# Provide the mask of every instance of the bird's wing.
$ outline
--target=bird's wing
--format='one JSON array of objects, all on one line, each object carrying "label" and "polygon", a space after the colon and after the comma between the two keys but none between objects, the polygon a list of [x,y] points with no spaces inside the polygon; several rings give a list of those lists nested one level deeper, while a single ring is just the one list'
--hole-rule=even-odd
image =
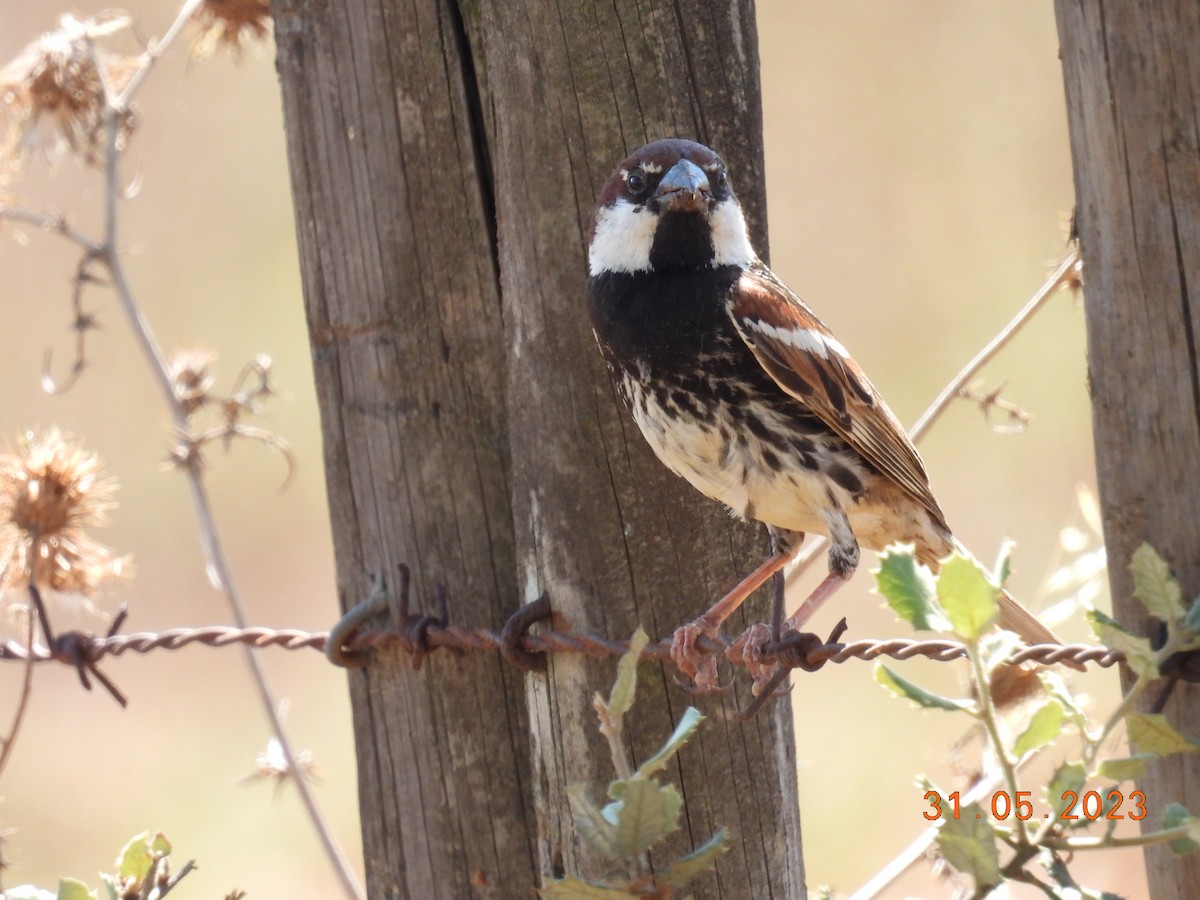
[{"label": "bird's wing", "polygon": [[727,308],[737,330],[764,369],[781,388],[806,406],[878,471],[890,478],[933,515],[935,521],[945,526],[944,518],[929,488],[924,465],[901,425],[857,364],[814,313],[764,265],[758,263],[747,269],[731,290]]}]

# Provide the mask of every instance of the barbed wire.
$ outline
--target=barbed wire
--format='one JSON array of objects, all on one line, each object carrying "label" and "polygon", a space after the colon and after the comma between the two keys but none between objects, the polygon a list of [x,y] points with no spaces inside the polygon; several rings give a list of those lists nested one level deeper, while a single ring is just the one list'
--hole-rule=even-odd
[{"label": "barbed wire", "polygon": [[[176,651],[192,644],[219,648],[236,644],[257,648],[310,649],[323,651],[330,662],[343,667],[365,667],[373,650],[395,646],[411,655],[413,669],[419,669],[426,654],[443,647],[456,654],[472,651],[499,652],[504,660],[526,671],[545,671],[548,653],[571,653],[595,657],[618,656],[628,652],[629,642],[592,634],[557,631],[530,633],[533,624],[552,618],[548,596],[520,607],[499,631],[484,628],[466,629],[450,623],[445,590],[437,589],[438,617],[410,613],[408,568],[402,565],[399,589],[390,596],[380,587],[353,608],[328,632],[262,627],[215,626],[171,629],[161,632],[117,633],[127,614],[123,606],[105,636],[71,630],[28,648],[11,639],[0,644],[0,660],[62,663],[75,668],[83,686],[90,691],[93,678],[123,707],[128,701],[112,679],[98,668],[104,657],[161,650]],[[752,716],[781,689],[793,669],[815,672],[829,662],[840,663],[853,659],[871,660],[883,657],[902,660],[918,656],[945,662],[967,656],[967,646],[952,640],[866,639],[842,644],[838,639],[848,626],[843,618],[825,640],[813,633],[792,633],[764,647],[750,662],[739,639],[701,637],[696,643],[702,651],[727,658],[733,665],[747,668],[753,677],[755,697],[738,717]],[[1010,656],[1009,663],[1064,664],[1080,670],[1088,661],[1107,668],[1125,659],[1123,654],[1103,646],[1038,644],[1022,647]],[[643,660],[671,661],[671,639],[646,645],[641,654]]]},{"label": "barbed wire", "polygon": [[[173,651],[197,644],[210,647],[249,645],[257,648],[306,649],[325,651],[330,633],[266,627],[205,626],[102,636],[72,632],[59,639],[72,637],[70,650],[35,643],[31,656],[34,663],[56,661],[76,665],[80,657],[97,664],[103,657],[163,650]],[[811,663],[843,663],[853,659],[872,660],[883,657],[904,661],[918,655],[943,662],[965,657],[966,645],[950,640],[864,639],[846,643],[822,642],[807,649],[806,656]],[[518,646],[529,654],[572,653],[593,657],[620,656],[628,650],[629,642],[593,634],[554,631],[522,635]],[[1103,646],[1084,644],[1027,646],[1011,656],[1010,663],[1091,663],[1107,668],[1125,660],[1123,654]],[[424,630],[425,652],[441,647],[460,652],[482,651],[502,652],[510,643],[499,632],[485,628],[471,629],[433,623]],[[410,637],[403,627],[384,627],[359,635],[342,647],[353,652],[396,646],[409,650]],[[0,643],[0,660],[27,661],[31,654],[15,640]],[[644,660],[670,660],[671,639],[649,644],[641,653]],[[734,641],[723,637],[698,639],[699,648],[723,656]]]}]

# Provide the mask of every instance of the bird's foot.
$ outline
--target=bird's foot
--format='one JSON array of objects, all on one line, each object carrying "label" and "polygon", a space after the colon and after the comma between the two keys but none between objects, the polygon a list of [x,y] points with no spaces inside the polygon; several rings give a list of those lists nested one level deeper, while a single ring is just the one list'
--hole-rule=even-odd
[{"label": "bird's foot", "polygon": [[762,622],[751,626],[731,644],[726,653],[728,659],[735,665],[744,665],[753,680],[752,692],[757,698],[766,685],[774,680],[779,669],[779,664],[772,654],[769,658],[764,649],[773,642],[771,628]]},{"label": "bird's foot", "polygon": [[682,683],[689,692],[698,694],[711,692],[719,688],[716,657],[706,649],[699,646],[699,641],[703,638],[716,639],[718,632],[718,627],[710,625],[700,618],[677,628],[674,634],[670,652],[672,660],[683,675],[691,680],[691,684]]},{"label": "bird's foot", "polygon": [[[797,631],[790,623],[783,624],[779,641],[772,640],[770,630],[764,625],[753,626],[733,644],[733,648],[744,643],[761,657],[756,660],[761,676],[752,668],[754,700],[737,715],[741,719],[748,719],[757,713],[770,699],[787,693],[786,683],[793,667],[815,673],[830,659],[827,653],[817,653],[829,645],[837,643],[848,627],[844,617],[835,626],[827,638],[823,639],[814,633]],[[762,662],[762,656],[771,656],[771,661],[768,665]],[[767,642],[760,643],[762,634],[766,634]]]}]

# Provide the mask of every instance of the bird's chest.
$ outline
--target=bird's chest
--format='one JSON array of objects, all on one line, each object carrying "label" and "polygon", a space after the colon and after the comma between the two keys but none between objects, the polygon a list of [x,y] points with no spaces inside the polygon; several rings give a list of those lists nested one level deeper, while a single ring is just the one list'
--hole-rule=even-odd
[{"label": "bird's chest", "polygon": [[[761,367],[733,327],[724,308],[726,294],[704,285],[688,285],[690,293],[668,287],[655,292],[628,275],[610,284],[589,284],[593,324],[598,342],[617,379],[618,387],[645,439],[661,461],[703,493],[744,516],[798,529],[815,527],[816,508],[824,502],[824,487],[818,473],[835,439],[820,422],[779,389]],[[772,508],[785,500],[789,508],[785,514]]]},{"label": "bird's chest", "polygon": [[666,274],[650,273],[605,273],[588,279],[589,312],[598,343],[608,363],[618,372],[632,372],[640,378],[686,377],[696,369],[711,370],[714,364],[725,364],[737,338],[726,310],[727,297],[739,271],[734,266]]},{"label": "bird's chest", "polygon": [[719,438],[728,407],[746,400],[747,380],[763,374],[737,333],[725,309],[729,290],[737,273],[710,269],[679,275],[607,274],[589,280],[589,304],[594,331],[601,351],[617,379],[618,388],[647,439],[667,464],[679,470],[670,460],[689,449],[695,454],[705,453]]}]

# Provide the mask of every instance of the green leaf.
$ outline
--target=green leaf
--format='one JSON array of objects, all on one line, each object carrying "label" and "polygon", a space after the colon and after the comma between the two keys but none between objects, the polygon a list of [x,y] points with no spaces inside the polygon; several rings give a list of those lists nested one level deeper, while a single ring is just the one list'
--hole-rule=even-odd
[{"label": "green leaf", "polygon": [[937,582],[937,595],[955,633],[966,641],[975,641],[995,622],[998,615],[998,588],[990,581],[986,572],[976,561],[956,553],[943,563]]},{"label": "green leaf", "polygon": [[948,818],[938,830],[936,842],[942,856],[958,871],[972,876],[977,887],[987,887],[1000,883],[1001,877],[995,830],[984,816],[982,808],[977,802],[963,806],[958,819]]},{"label": "green leaf", "polygon": [[1170,846],[1173,852],[1179,855],[1186,855],[1200,850],[1200,820],[1192,816],[1186,808],[1177,803],[1170,803],[1164,811],[1163,820],[1163,830],[1173,829],[1186,824],[1189,832],[1187,837],[1178,838],[1170,842]]},{"label": "green leaf", "polygon": [[1067,719],[1082,729],[1086,724],[1086,717],[1075,700],[1068,687],[1066,682],[1059,673],[1047,668],[1038,670],[1038,676],[1047,695],[1056,700],[1063,706]]},{"label": "green leaf", "polygon": [[896,695],[909,700],[926,709],[940,709],[944,710],[974,712],[975,706],[973,701],[947,698],[933,693],[909,681],[882,664],[877,662],[875,667],[874,676],[877,682]]},{"label": "green leaf", "polygon": [[993,569],[995,573],[995,583],[1002,588],[1007,582],[1011,574],[1011,556],[1016,542],[1006,537],[1002,542],[998,551],[996,564]]},{"label": "green leaf", "polygon": [[608,822],[615,822],[614,849],[618,857],[628,859],[640,854],[676,828],[682,799],[674,785],[660,785],[654,781],[635,777],[626,781],[618,780],[610,786],[610,794],[616,802],[609,804],[601,813]]},{"label": "green leaf", "polygon": [[657,880],[659,884],[665,884],[681,888],[698,876],[710,870],[715,864],[716,858],[729,849],[726,830],[722,828],[706,842],[691,853],[671,863],[663,874]]},{"label": "green leaf", "polygon": [[1057,700],[1051,699],[1043,703],[1033,714],[1027,727],[1017,738],[1012,749],[1013,755],[1018,758],[1055,740],[1061,732],[1064,715],[1063,707]]},{"label": "green leaf", "polygon": [[1192,752],[1200,748],[1200,744],[1177,731],[1163,714],[1152,714],[1130,713],[1126,718],[1126,724],[1130,741],[1138,747],[1142,752],[1156,756],[1162,756],[1180,752]]},{"label": "green leaf", "polygon": [[630,898],[634,900],[639,896],[624,889],[587,881],[572,877],[548,881],[544,887],[537,890],[540,896],[549,900],[618,900],[618,898]]},{"label": "green leaf", "polygon": [[1183,605],[1180,587],[1165,560],[1147,543],[1143,543],[1133,554],[1130,568],[1134,582],[1134,596],[1140,600],[1151,615],[1167,623],[1173,623],[1183,618],[1187,611]]},{"label": "green leaf", "polygon": [[1200,595],[1194,601],[1185,618],[1185,626],[1193,633],[1200,632]]},{"label": "green leaf", "polygon": [[583,785],[572,785],[567,789],[568,799],[572,812],[575,829],[586,842],[601,855],[613,859],[621,858],[616,848],[615,826],[601,812],[587,796]]},{"label": "green leaf", "polygon": [[150,852],[148,841],[150,837],[148,832],[143,832],[131,838],[123,848],[117,860],[118,874],[121,879],[132,879],[140,884],[153,865],[154,860]]},{"label": "green leaf", "polygon": [[60,878],[56,900],[98,900],[98,895],[87,887],[83,882],[72,878]]},{"label": "green leaf", "polygon": [[917,563],[912,546],[901,548],[889,548],[879,556],[879,568],[874,571],[878,590],[895,613],[917,630],[946,631],[949,625],[944,613],[936,604],[934,579],[927,568]]},{"label": "green leaf", "polygon": [[1129,781],[1142,778],[1145,773],[1147,761],[1155,758],[1153,754],[1143,753],[1124,758],[1108,759],[1101,762],[1098,768],[1098,775],[1119,782]]},{"label": "green leaf", "polygon": [[641,652],[648,643],[648,637],[640,625],[630,640],[630,647],[618,662],[617,675],[607,705],[608,715],[613,718],[620,718],[632,707],[636,693],[637,679],[637,666]]},{"label": "green leaf", "polygon": [[161,832],[156,832],[154,837],[150,844],[150,850],[156,857],[160,859],[167,856],[171,853],[172,847],[168,838]]},{"label": "green leaf", "polygon": [[643,762],[634,775],[639,778],[645,778],[662,769],[689,738],[705,717],[694,707],[689,707],[684,712],[676,726],[675,730],[662,747],[652,756]]},{"label": "green leaf", "polygon": [[[1069,798],[1064,800],[1064,794],[1069,791],[1074,793],[1077,799],[1086,781],[1086,771],[1082,762],[1062,763],[1052,777],[1047,788],[1047,801],[1053,811],[1052,817],[1056,822],[1061,820],[1061,816],[1070,802]],[[1086,820],[1081,816],[1079,821],[1086,824]],[[1078,813],[1078,804],[1074,812]]]},{"label": "green leaf", "polygon": [[1096,635],[1107,647],[1124,653],[1129,667],[1138,675],[1153,679],[1159,675],[1155,654],[1147,638],[1134,635],[1110,617],[1098,610],[1088,610],[1087,617]]}]

